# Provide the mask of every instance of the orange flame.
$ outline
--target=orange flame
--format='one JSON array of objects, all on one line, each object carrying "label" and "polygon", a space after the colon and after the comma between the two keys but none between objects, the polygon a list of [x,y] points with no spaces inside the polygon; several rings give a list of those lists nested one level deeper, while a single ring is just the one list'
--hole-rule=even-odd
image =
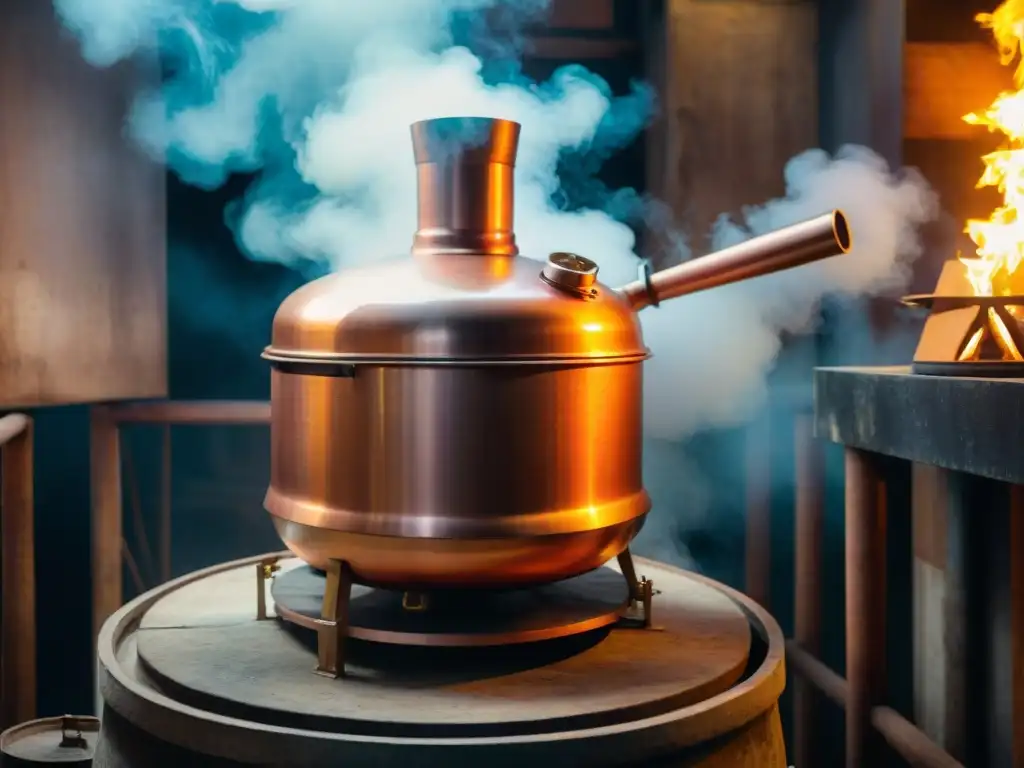
[{"label": "orange flame", "polygon": [[969,279],[976,295],[1009,295],[1024,287],[1015,274],[1024,259],[1024,220],[1018,214],[1024,206],[1024,59],[1020,56],[1024,30],[1024,0],[1006,0],[993,13],[977,15],[976,19],[981,26],[992,30],[1002,63],[1007,66],[1018,60],[1013,78],[1018,90],[1001,93],[986,110],[966,115],[963,119],[969,124],[985,126],[989,131],[1003,134],[1006,138],[1006,146],[983,157],[984,171],[977,184],[977,188],[996,187],[1003,196],[1003,202],[987,220],[969,219],[965,230],[977,247],[976,258],[963,259]]},{"label": "orange flame", "polygon": [[[1024,294],[1024,270],[1019,269],[1024,261],[1024,217],[1020,213],[1024,208],[1024,57],[1021,52],[1024,41],[1024,0],[1005,0],[993,13],[977,15],[976,20],[981,26],[992,30],[1003,66],[1016,63],[1014,75],[1016,90],[1000,93],[987,109],[963,116],[967,123],[986,127],[990,132],[1004,134],[1005,143],[1003,147],[982,157],[984,169],[976,188],[996,187],[1003,197],[1003,202],[988,219],[968,219],[965,231],[976,246],[975,258],[961,258],[974,293],[979,296],[1006,296]],[[984,331],[991,333],[1006,359],[1024,360],[1003,321],[990,308],[987,325],[972,337],[962,355],[976,354]]]}]

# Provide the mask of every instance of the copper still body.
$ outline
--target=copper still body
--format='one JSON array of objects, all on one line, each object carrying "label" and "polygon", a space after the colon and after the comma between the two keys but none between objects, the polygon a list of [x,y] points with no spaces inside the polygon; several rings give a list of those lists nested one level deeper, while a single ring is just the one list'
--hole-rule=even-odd
[{"label": "copper still body", "polygon": [[552,254],[545,263],[519,256],[513,229],[513,176],[519,124],[484,118],[444,118],[411,126],[418,174],[419,222],[410,259],[325,276],[296,290],[279,308],[265,357],[272,363],[272,466],[266,506],[284,543],[299,557],[320,568],[333,559],[347,562],[357,580],[370,585],[408,589],[452,587],[505,588],[552,582],[597,568],[623,551],[642,526],[651,504],[642,482],[642,367],[648,356],[636,311],[663,300],[850,251],[849,225],[838,211],[639,279],[617,291],[596,282],[597,264],[574,254]]}]

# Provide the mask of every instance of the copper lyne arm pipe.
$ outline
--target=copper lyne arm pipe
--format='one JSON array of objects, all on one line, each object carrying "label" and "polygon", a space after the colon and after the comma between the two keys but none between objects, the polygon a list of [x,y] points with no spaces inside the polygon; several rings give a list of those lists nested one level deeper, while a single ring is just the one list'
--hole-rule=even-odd
[{"label": "copper lyne arm pipe", "polygon": [[746,241],[713,253],[658,272],[644,274],[643,278],[621,288],[620,292],[636,311],[676,297],[788,269],[849,252],[853,243],[848,220],[840,210],[834,211]]}]

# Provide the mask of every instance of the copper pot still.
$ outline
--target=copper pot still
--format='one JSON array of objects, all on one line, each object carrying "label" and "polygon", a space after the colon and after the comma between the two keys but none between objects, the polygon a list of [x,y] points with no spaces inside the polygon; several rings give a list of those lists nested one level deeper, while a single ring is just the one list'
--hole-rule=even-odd
[{"label": "copper pot still", "polygon": [[272,363],[271,483],[264,502],[284,543],[300,558],[321,569],[331,560],[347,561],[358,582],[400,589],[521,587],[569,578],[600,566],[623,551],[641,528],[651,504],[642,479],[642,369],[648,355],[636,312],[672,298],[849,252],[852,240],[846,218],[839,210],[653,274],[643,271],[639,280],[615,290],[597,282],[598,266],[582,256],[555,252],[544,263],[519,255],[513,229],[513,176],[520,126],[512,121],[483,118],[444,118],[416,123],[411,128],[418,179],[418,225],[409,259],[327,275],[296,290],[280,305],[264,357]]}]

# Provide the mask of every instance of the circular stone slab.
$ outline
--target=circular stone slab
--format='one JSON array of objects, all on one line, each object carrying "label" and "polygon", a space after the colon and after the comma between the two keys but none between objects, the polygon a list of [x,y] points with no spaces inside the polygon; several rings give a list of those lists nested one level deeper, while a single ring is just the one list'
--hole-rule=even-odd
[{"label": "circular stone slab", "polygon": [[[501,647],[471,648],[412,647],[349,641],[345,678],[331,679],[315,675],[315,634],[276,621],[256,619],[256,571],[252,564],[223,571],[183,585],[155,601],[143,617],[135,634],[138,654],[147,675],[179,700],[212,712],[274,725],[378,736],[449,738],[534,734],[622,723],[686,707],[729,689],[742,675],[750,651],[751,629],[744,611],[728,595],[682,571],[637,560],[638,572],[651,578],[658,593],[654,599],[654,629],[607,629],[569,638]],[[303,565],[296,560],[282,562],[283,572]],[[613,565],[603,568],[621,579]]]}]

